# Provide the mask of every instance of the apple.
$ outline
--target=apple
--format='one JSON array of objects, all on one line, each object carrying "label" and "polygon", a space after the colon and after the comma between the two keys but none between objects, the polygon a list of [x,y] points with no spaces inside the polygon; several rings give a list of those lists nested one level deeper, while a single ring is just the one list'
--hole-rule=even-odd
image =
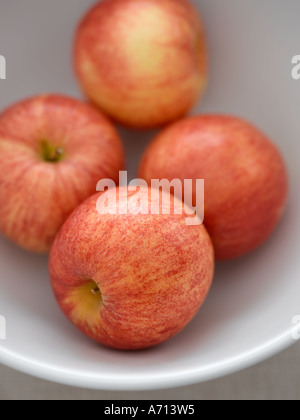
[{"label": "apple", "polygon": [[202,94],[207,82],[207,56],[205,35],[201,19],[196,9],[186,0],[105,0],[96,4],[83,19],[76,34],[75,47],[75,66],[79,81],[87,97],[113,118],[128,126],[140,128],[159,126],[183,116],[192,108]]},{"label": "apple", "polygon": [[[127,187],[110,188],[106,193],[107,209],[97,204],[103,193],[99,193],[91,197],[78,207],[68,219],[56,237],[50,256],[50,275],[55,295],[60,306],[67,318],[89,337],[99,343],[116,349],[125,350],[141,349],[157,345],[174,336],[186,326],[196,314],[207,296],[212,281],[214,269],[214,254],[212,244],[204,226],[187,226],[185,213],[177,214],[183,205],[181,201],[171,196],[171,211],[166,214],[162,214],[171,195],[161,191],[156,197],[152,196],[150,188],[142,188],[137,192],[128,191]],[[142,211],[138,212],[123,211],[127,199],[129,208],[132,199],[139,201]],[[158,205],[159,211],[156,215],[151,214],[150,208],[153,204]],[[121,211],[116,212],[113,204],[114,200]]]},{"label": "apple", "polygon": [[0,232],[17,244],[30,251],[44,253],[49,251],[58,231],[71,212],[83,201],[96,192],[96,186],[99,179],[108,177],[117,180],[119,172],[124,166],[124,158],[122,144],[115,130],[109,121],[91,106],[70,98],[54,95],[46,95],[29,99],[9,108],[0,115],[0,194],[1,198],[0,215]]},{"label": "apple", "polygon": [[169,127],[154,140],[146,151],[141,163],[139,176],[149,182],[153,179],[205,179],[205,224],[213,242],[217,259],[224,260],[241,256],[252,251],[266,241],[274,230],[282,216],[286,205],[288,189],[288,176],[282,156],[274,144],[261,132],[251,124],[235,117],[215,115],[208,115],[184,119]]}]

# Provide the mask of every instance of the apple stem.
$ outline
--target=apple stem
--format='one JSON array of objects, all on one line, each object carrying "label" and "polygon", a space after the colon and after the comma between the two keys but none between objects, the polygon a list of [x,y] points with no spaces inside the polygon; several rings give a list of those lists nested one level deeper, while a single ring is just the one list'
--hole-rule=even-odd
[{"label": "apple stem", "polygon": [[100,291],[98,287],[96,287],[92,289],[91,292],[93,295],[101,294],[100,293]]},{"label": "apple stem", "polygon": [[55,161],[64,154],[64,150],[63,149],[59,147],[58,149],[57,147],[54,151],[52,160],[53,159]]},{"label": "apple stem", "polygon": [[64,149],[60,147],[56,147],[52,146],[49,142],[45,141],[42,141],[41,144],[42,157],[46,162],[55,163],[61,161],[64,156]]}]

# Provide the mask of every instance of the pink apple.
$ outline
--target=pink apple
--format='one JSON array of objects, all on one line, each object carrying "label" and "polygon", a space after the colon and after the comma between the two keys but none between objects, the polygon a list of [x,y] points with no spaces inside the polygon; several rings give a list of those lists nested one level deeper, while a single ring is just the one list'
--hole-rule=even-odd
[{"label": "pink apple", "polygon": [[0,216],[0,232],[25,249],[43,253],[49,251],[57,232],[71,212],[83,201],[95,192],[97,183],[102,178],[111,178],[117,181],[119,171],[124,165],[123,149],[118,135],[108,120],[92,107],[79,101],[61,96],[39,96],[20,103],[6,110],[0,117],[0,153],[1,157],[0,174],[0,193],[1,197]]},{"label": "pink apple", "polygon": [[214,244],[217,259],[229,259],[243,255],[253,250],[266,241],[277,225],[283,214],[286,203],[288,188],[288,181],[286,168],[280,153],[274,144],[262,133],[252,125],[237,118],[225,116],[204,116],[185,119],[169,127],[154,140],[146,152],[140,167],[140,177],[150,182],[152,178],[181,179],[205,179],[205,224]]},{"label": "pink apple", "polygon": [[105,0],[96,4],[81,22],[76,35],[75,56],[76,71],[85,94],[104,111],[118,121],[127,125],[137,127],[149,127],[158,126],[177,119],[187,113],[203,93],[207,80],[207,57],[205,37],[202,22],[196,10],[187,0]]},{"label": "pink apple", "polygon": [[[99,209],[98,202],[102,195],[98,194],[88,199],[71,215],[60,231],[55,241],[50,257],[50,272],[53,288],[60,307],[68,318],[85,334],[99,343],[118,349],[128,350],[145,348],[159,344],[172,337],[184,328],[196,314],[207,296],[212,280],[214,268],[214,255],[211,241],[203,225],[187,227],[185,214],[175,214],[175,209],[182,209],[183,203],[171,195],[171,214],[163,215],[163,209],[167,207],[162,197],[167,193],[161,193],[154,199],[147,188],[142,188],[138,193],[128,192],[126,186],[119,189],[111,189],[106,193],[108,197],[107,210]],[[138,200],[141,213],[114,214],[114,208],[111,200],[114,194],[118,207],[124,208],[125,200]],[[158,215],[150,215],[151,204],[157,204],[160,210]]]}]

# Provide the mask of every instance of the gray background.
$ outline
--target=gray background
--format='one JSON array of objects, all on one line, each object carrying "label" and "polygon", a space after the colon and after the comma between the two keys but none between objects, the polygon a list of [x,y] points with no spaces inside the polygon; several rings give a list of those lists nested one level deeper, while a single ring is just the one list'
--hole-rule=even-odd
[{"label": "gray background", "polygon": [[206,383],[172,390],[161,390],[150,392],[108,392],[79,389],[59,385],[36,379],[14,371],[4,366],[0,366],[0,400],[108,400],[134,400],[163,399],[170,400],[174,399],[219,400],[300,400],[300,343],[296,343],[292,348],[269,360],[245,371],[220,379]]}]

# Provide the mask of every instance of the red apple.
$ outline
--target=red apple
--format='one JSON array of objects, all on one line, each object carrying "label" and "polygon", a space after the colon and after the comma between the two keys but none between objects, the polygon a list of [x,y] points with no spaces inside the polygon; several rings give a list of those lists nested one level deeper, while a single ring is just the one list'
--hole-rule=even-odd
[{"label": "red apple", "polygon": [[43,253],[49,251],[56,234],[68,216],[79,204],[96,191],[96,186],[99,179],[108,177],[117,181],[119,172],[123,167],[124,161],[122,145],[116,132],[107,119],[89,105],[80,102],[76,100],[60,96],[41,96],[27,100],[8,109],[0,117],[0,194],[1,198],[0,215],[0,231],[10,239],[27,250]]},{"label": "red apple", "polygon": [[[156,198],[151,196],[151,190],[141,187],[138,197],[132,192],[128,193],[126,186],[119,189],[110,189],[106,194],[108,198],[107,209],[99,208],[98,201],[102,194],[95,195],[78,207],[63,226],[56,239],[50,255],[50,272],[53,288],[59,304],[65,314],[81,331],[94,340],[104,345],[123,350],[147,348],[161,343],[177,334],[195,315],[207,296],[212,280],[214,268],[214,256],[211,241],[203,225],[187,227],[185,214],[175,214],[175,209],[182,209],[183,203],[172,196],[170,214],[163,215],[163,209],[168,209],[165,203],[166,193],[160,192]],[[123,208],[128,195],[129,205],[131,200],[138,200],[142,213],[115,214],[111,199],[115,196],[118,207]],[[159,215],[150,215],[151,204],[159,205]]]},{"label": "red apple", "polygon": [[76,72],[85,94],[104,111],[118,121],[127,125],[137,127],[151,127],[161,125],[183,116],[196,102],[204,91],[207,79],[207,58],[205,37],[202,23],[197,11],[187,0],[105,0],[96,4],[81,22],[76,36],[75,55]]},{"label": "red apple", "polygon": [[154,178],[178,179],[205,179],[205,225],[213,241],[217,259],[229,259],[243,255],[255,249],[267,239],[276,227],[283,214],[286,203],[288,187],[287,172],[282,158],[278,150],[267,137],[252,125],[240,119],[227,116],[204,116],[185,119],[169,127],[155,139],[146,152],[140,167],[140,177],[149,182]]}]

